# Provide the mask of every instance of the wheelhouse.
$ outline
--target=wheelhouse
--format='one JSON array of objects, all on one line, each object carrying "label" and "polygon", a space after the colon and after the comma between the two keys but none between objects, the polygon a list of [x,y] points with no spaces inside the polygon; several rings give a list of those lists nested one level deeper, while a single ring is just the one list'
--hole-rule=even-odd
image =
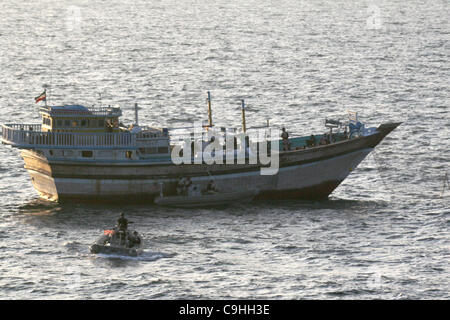
[{"label": "wheelhouse", "polygon": [[119,123],[119,118],[122,114],[120,108],[110,107],[91,109],[81,105],[67,105],[63,106],[48,106],[40,108],[40,113],[42,117],[42,132],[78,132],[82,133],[95,132],[120,132]]},{"label": "wheelhouse", "polygon": [[159,161],[163,159],[170,161],[170,141],[168,130],[164,128],[156,128],[134,124],[127,126],[118,121],[123,112],[117,107],[88,108],[81,105],[66,105],[62,106],[43,106],[39,111],[42,118],[42,124],[7,124],[2,126],[2,142],[23,149],[34,150],[37,154],[45,156],[50,159],[78,159],[96,161],[101,160],[105,161],[109,160],[114,161],[152,160]]}]

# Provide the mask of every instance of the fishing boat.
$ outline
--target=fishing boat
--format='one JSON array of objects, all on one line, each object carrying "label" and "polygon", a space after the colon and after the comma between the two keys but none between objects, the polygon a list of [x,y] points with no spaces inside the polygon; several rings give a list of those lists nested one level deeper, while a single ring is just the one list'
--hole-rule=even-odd
[{"label": "fishing boat", "polygon": [[[189,178],[199,186],[205,186],[212,178],[220,189],[230,193],[215,196],[224,198],[245,195],[253,190],[259,190],[256,199],[269,198],[323,199],[328,197],[333,191],[383,139],[401,123],[384,123],[376,127],[368,127],[359,120],[357,114],[349,117],[349,121],[325,120],[328,133],[308,136],[296,136],[287,138],[271,137],[266,153],[278,161],[276,170],[269,174],[262,172],[273,164],[262,161],[262,149],[252,149],[245,143],[253,141],[245,123],[245,108],[242,100],[242,128],[230,130],[214,127],[211,114],[211,100],[208,93],[208,105],[209,123],[201,128],[207,133],[214,131],[226,133],[226,141],[221,138],[213,142],[224,147],[222,151],[215,149],[215,155],[231,161],[209,163],[204,156],[212,142],[203,134],[198,142],[192,134],[186,136],[196,146],[188,156],[190,150],[184,147],[181,152],[189,160],[181,163],[174,160],[174,152],[180,148],[180,139],[176,137],[179,128],[172,128],[141,126],[138,122],[138,107],[135,103],[135,122],[127,127],[119,121],[122,111],[119,107],[106,106],[97,108],[78,105],[42,106],[39,111],[42,118],[42,124],[15,123],[2,125],[2,143],[20,149],[26,168],[30,175],[33,186],[42,197],[57,201],[89,200],[100,201],[152,201],[160,195],[161,184],[165,195],[176,196],[177,182],[180,176]],[[225,149],[229,141],[236,140],[238,135],[244,135],[239,144],[231,143],[232,150]],[[265,130],[272,133],[274,128],[268,125]],[[255,151],[258,157],[252,161]],[[157,200],[162,203],[170,200]],[[244,156],[239,158],[238,153]]]}]

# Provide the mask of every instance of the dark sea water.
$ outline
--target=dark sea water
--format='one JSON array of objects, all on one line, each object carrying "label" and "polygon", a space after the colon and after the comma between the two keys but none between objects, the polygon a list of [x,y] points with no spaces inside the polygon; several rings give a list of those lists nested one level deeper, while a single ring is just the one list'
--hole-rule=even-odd
[{"label": "dark sea water", "polygon": [[[239,98],[247,100],[247,126],[262,125],[268,117],[273,125],[285,125],[291,134],[322,133],[324,117],[345,119],[347,110],[357,111],[361,120],[371,127],[387,121],[403,121],[332,194],[326,202],[293,201],[260,202],[219,209],[163,209],[150,205],[60,204],[39,200],[17,150],[3,145],[0,149],[0,299],[428,299],[450,299],[450,189],[443,186],[446,171],[450,176],[450,87],[450,4],[448,0],[310,1],[142,1],[120,0],[98,1],[5,0],[0,2],[0,87],[0,123],[39,122],[38,108],[32,99],[42,92],[44,84],[50,85],[48,103],[100,104],[117,104],[124,109],[124,123],[132,123],[134,102],[140,104],[140,122],[160,126],[176,126],[207,118],[205,101],[207,89],[212,93],[215,123],[240,127]],[[123,210],[148,243],[144,254],[137,258],[94,256],[87,249],[100,233],[114,223]]]}]

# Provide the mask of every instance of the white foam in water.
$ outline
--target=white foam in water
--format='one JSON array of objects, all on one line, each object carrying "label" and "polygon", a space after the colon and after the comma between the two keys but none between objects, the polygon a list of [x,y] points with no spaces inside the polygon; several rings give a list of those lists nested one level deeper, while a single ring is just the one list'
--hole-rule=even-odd
[{"label": "white foam in water", "polygon": [[160,252],[148,252],[144,251],[141,255],[135,257],[131,256],[124,255],[110,254],[103,254],[101,253],[96,255],[102,258],[117,259],[127,260],[144,261],[154,261],[163,258],[169,258],[173,256],[175,254],[167,254]]}]

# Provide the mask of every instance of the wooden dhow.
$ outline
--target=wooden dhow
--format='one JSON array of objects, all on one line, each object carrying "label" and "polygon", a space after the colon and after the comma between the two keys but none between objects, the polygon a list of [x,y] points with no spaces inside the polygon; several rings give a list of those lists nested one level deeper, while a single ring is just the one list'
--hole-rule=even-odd
[{"label": "wooden dhow", "polygon": [[[322,199],[327,197],[389,133],[401,123],[384,123],[377,127],[367,128],[356,118],[344,124],[336,121],[326,121],[330,128],[336,127],[339,131],[325,135],[315,135],[312,141],[310,136],[289,138],[284,140],[278,138],[279,150],[273,150],[279,158],[279,167],[275,175],[262,175],[260,169],[268,165],[249,161],[230,164],[185,163],[177,165],[172,160],[171,153],[174,147],[171,130],[137,125],[137,110],[135,125],[124,127],[119,121],[122,111],[116,107],[90,108],[78,105],[46,106],[41,108],[42,124],[2,124],[2,143],[19,148],[34,187],[42,197],[53,200],[62,201],[66,200],[151,201],[160,194],[162,188],[165,195],[175,195],[180,177],[187,177],[199,187],[204,187],[212,178],[218,188],[230,192],[245,192],[258,189],[257,198],[285,198]],[[209,100],[209,123],[205,129],[213,127]]]}]

